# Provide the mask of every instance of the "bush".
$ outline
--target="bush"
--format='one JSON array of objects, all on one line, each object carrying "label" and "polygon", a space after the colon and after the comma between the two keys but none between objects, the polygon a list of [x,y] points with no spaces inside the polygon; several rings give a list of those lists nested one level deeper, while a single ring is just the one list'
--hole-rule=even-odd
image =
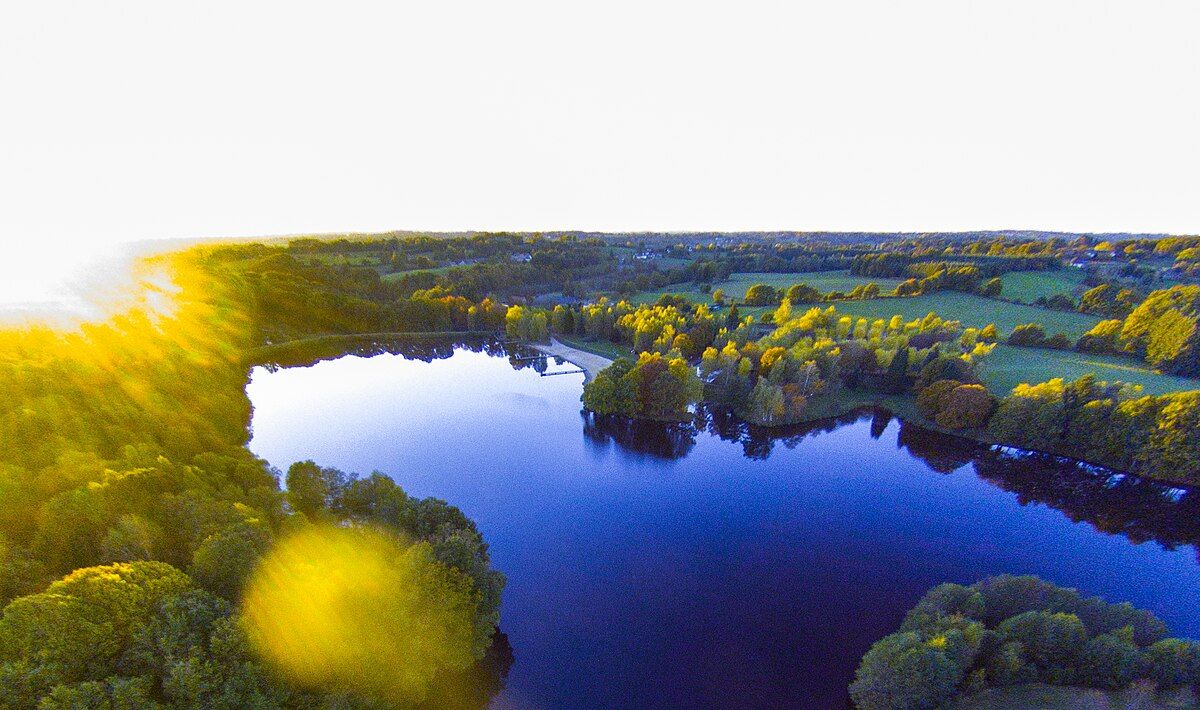
[{"label": "bush", "polygon": [[1046,339],[1046,331],[1042,325],[1035,323],[1017,325],[1007,339],[1008,344],[1017,346],[1036,347],[1042,347]]},{"label": "bush", "polygon": [[945,407],[950,393],[963,384],[955,380],[941,380],[931,384],[920,391],[917,396],[916,402],[920,415],[929,420],[935,420],[938,415]]},{"label": "bush", "polygon": [[1078,682],[1088,686],[1114,690],[1122,688],[1134,679],[1140,652],[1131,641],[1112,633],[1107,633],[1095,637],[1088,641],[1084,648],[1079,670]]},{"label": "bush", "polygon": [[948,393],[940,410],[935,417],[935,421],[940,425],[949,429],[958,430],[982,427],[996,408],[996,400],[982,385],[972,384],[960,384]]}]

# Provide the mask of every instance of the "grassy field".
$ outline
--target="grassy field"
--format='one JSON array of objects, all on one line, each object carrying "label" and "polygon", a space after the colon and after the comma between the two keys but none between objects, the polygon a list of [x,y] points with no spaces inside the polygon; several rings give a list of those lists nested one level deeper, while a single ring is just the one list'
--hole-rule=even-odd
[{"label": "grassy field", "polygon": [[[740,300],[750,286],[759,283],[764,283],[779,289],[785,289],[794,284],[804,283],[823,292],[837,291],[848,292],[857,286],[873,282],[883,291],[893,290],[903,279],[893,278],[871,278],[855,276],[844,270],[837,271],[786,273],[767,273],[749,272],[732,274],[728,280],[713,284],[713,289],[723,289],[729,298]],[[699,290],[692,284],[680,284],[638,294],[630,300],[635,304],[652,303],[664,294],[681,294],[697,302],[710,302],[711,296]]]},{"label": "grassy field", "polygon": [[632,357],[630,350],[607,341],[594,341],[578,336],[563,336],[555,333],[555,338],[564,344],[586,352],[590,352],[614,360],[620,357]]},{"label": "grassy field", "polygon": [[380,266],[382,262],[377,255],[356,253],[351,254],[318,252],[302,255],[301,260],[309,259],[328,266],[370,266],[375,267]]},{"label": "grassy field", "polygon": [[1134,359],[1055,350],[1007,346],[1002,344],[980,362],[980,373],[989,389],[998,395],[1007,394],[1018,384],[1043,382],[1057,376],[1070,381],[1086,374],[1092,374],[1104,381],[1121,381],[1142,386],[1145,394],[1156,394],[1200,389],[1200,380],[1160,374]]},{"label": "grassy field", "polygon": [[1001,295],[1005,298],[1018,300],[1027,303],[1031,303],[1040,297],[1048,298],[1061,293],[1075,298],[1077,289],[1082,286],[1085,275],[1080,269],[1061,269],[1056,271],[1032,271],[1004,273],[1001,277],[1003,288]]},{"label": "grassy field", "polygon": [[409,275],[421,272],[429,272],[435,274],[443,274],[454,268],[459,268],[451,265],[446,266],[421,269],[415,269],[385,274],[381,276],[381,280],[386,281],[394,281]]},{"label": "grassy field", "polygon": [[1107,692],[1095,689],[1032,684],[991,689],[960,699],[951,706],[952,710],[1013,710],[1017,709],[1066,710],[1128,710],[1134,708],[1141,710],[1171,710],[1195,707],[1196,696],[1190,689],[1186,688],[1154,695],[1146,687],[1135,685],[1120,691]]},{"label": "grassy field", "polygon": [[1011,332],[1016,325],[1035,322],[1043,325],[1050,336],[1061,331],[1073,340],[1092,328],[1102,318],[1082,313],[1057,311],[1021,304],[1016,304],[954,291],[943,291],[909,298],[895,298],[837,302],[836,307],[839,312],[860,317],[889,318],[897,313],[906,319],[921,318],[931,311],[946,319],[959,320],[969,326],[983,326],[993,322],[1003,335]]}]

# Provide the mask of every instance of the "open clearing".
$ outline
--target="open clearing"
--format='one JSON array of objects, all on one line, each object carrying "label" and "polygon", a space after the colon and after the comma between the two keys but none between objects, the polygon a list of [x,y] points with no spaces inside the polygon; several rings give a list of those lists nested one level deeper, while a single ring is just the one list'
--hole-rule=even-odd
[{"label": "open clearing", "polygon": [[1001,275],[1003,287],[1001,295],[1005,298],[1014,299],[1027,303],[1031,303],[1040,297],[1050,298],[1058,293],[1076,298],[1076,292],[1082,290],[1085,274],[1079,269],[1061,269],[1053,271],[1031,271],[1011,272]]},{"label": "open clearing", "polygon": [[[740,301],[749,287],[758,283],[764,283],[778,289],[785,289],[797,283],[804,283],[824,293],[835,291],[849,292],[857,286],[874,282],[885,292],[894,289],[903,279],[878,277],[872,278],[853,275],[847,270],[834,271],[787,273],[746,272],[733,274],[725,281],[713,284],[713,289],[723,289],[729,299]],[[711,302],[711,295],[700,291],[693,283],[672,285],[657,290],[640,293],[629,299],[634,304],[652,303],[664,294],[679,294],[699,303]]]},{"label": "open clearing", "polygon": [[980,373],[989,389],[999,395],[1009,393],[1017,384],[1043,382],[1057,376],[1069,381],[1090,373],[1104,381],[1121,381],[1142,386],[1145,394],[1156,394],[1200,389],[1200,380],[1158,373],[1134,359],[1058,350],[1007,346],[1002,344],[980,362]]},{"label": "open clearing", "polygon": [[943,291],[908,298],[891,298],[856,301],[842,301],[835,304],[838,312],[861,317],[886,319],[898,313],[907,320],[923,317],[931,311],[946,319],[962,321],[965,325],[981,327],[993,322],[1005,336],[1016,326],[1027,323],[1041,323],[1049,336],[1062,331],[1074,341],[1102,319],[1096,316],[1074,312],[1065,312],[985,298],[976,295],[953,291]]}]

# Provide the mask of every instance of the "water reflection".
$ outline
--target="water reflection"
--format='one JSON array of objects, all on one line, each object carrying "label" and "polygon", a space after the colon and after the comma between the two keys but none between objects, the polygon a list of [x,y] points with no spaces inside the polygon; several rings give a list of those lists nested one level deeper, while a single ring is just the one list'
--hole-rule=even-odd
[{"label": "water reflection", "polygon": [[1200,543],[1200,491],[1180,487],[1088,466],[1068,463],[1042,454],[990,451],[974,460],[974,469],[980,477],[1007,491],[1014,492],[1021,504],[1045,504],[1058,510],[1075,522],[1086,522],[1098,530],[1109,534],[1122,535],[1137,543],[1153,541],[1168,549]]},{"label": "water reflection", "polygon": [[686,456],[696,444],[697,429],[690,423],[635,420],[613,415],[598,415],[584,410],[581,414],[585,441],[598,450],[608,450],[615,444],[620,452],[635,458],[643,457],[662,460],[674,460]]},{"label": "water reflection", "polygon": [[[367,357],[385,354],[398,355],[408,360],[431,362],[452,357],[456,351],[482,352],[499,357],[508,357],[515,370],[534,365],[535,360],[519,360],[524,357],[534,355],[537,351],[527,346],[506,342],[487,336],[460,338],[448,338],[438,334],[428,337],[415,333],[412,337],[331,336],[289,343],[284,346],[268,348],[257,364],[271,371],[292,367],[305,367],[346,356]],[[541,358],[543,372],[546,362]]]},{"label": "water reflection", "polygon": [[[1016,495],[1020,504],[1043,504],[1057,509],[1074,522],[1085,522],[1104,533],[1124,536],[1136,543],[1154,541],[1167,549],[1200,544],[1200,491],[1184,488],[1030,452],[997,449],[900,420],[895,445],[939,473],[950,474],[970,464],[981,478]],[[630,458],[670,461],[684,458],[694,449],[698,435],[705,433],[740,445],[745,458],[766,461],[778,446],[794,450],[804,439],[870,418],[870,437],[878,440],[896,418],[885,409],[866,409],[827,419],[782,427],[766,428],[747,423],[726,408],[700,404],[689,422],[653,422],[581,411],[584,440],[599,452],[614,449]],[[568,364],[560,358],[543,356],[531,347],[486,337],[468,339],[392,340],[318,340],[272,356],[269,369],[307,365],[347,355],[366,357],[386,353],[424,362],[450,358],[457,351],[481,352],[507,359],[514,371],[529,368],[544,374],[552,361],[559,366]]]},{"label": "water reflection", "polygon": [[[1200,543],[1200,492],[1040,454],[997,449],[900,420],[895,445],[939,473],[951,474],[970,464],[981,478],[1004,490],[1016,493],[1021,504],[1045,504],[1062,512],[1074,522],[1086,522],[1103,533],[1124,535],[1136,544],[1153,540],[1167,549]],[[690,423],[675,423],[631,420],[626,418],[582,413],[584,438],[592,445],[606,449],[614,445],[631,456],[673,461],[687,456],[695,446],[697,435],[704,432],[741,445],[744,457],[754,460],[767,460],[778,445],[793,450],[806,438],[870,418],[870,437],[879,439],[895,417],[882,408],[855,412],[843,416],[785,427],[765,428],[746,423],[728,410],[701,405]]]},{"label": "water reflection", "polygon": [[[991,447],[899,420],[896,446],[941,474],[951,474],[969,465],[983,479],[1004,490],[1016,493],[1021,504],[1043,504],[1059,510],[1074,522],[1087,522],[1102,533],[1123,535],[1136,543],[1153,541],[1170,550],[1182,545],[1200,545],[1200,491],[1150,480],[1040,454]],[[741,445],[745,458],[766,461],[779,445],[792,450],[807,438],[869,418],[871,438],[879,439],[895,417],[888,411],[879,409],[858,411],[838,417],[785,427],[765,428],[746,423],[727,410],[701,405],[690,423],[651,422],[582,413],[585,439],[594,445],[608,447],[614,444],[631,455],[666,460],[685,458],[695,445],[697,435],[704,432]]]}]

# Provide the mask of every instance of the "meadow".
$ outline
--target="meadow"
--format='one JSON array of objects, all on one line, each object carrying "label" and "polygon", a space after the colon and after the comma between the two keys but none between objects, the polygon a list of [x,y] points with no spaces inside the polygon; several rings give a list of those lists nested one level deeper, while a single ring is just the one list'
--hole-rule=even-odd
[{"label": "meadow", "polygon": [[1007,394],[1019,383],[1036,383],[1059,377],[1069,381],[1087,374],[1093,374],[1097,379],[1111,382],[1117,380],[1142,386],[1144,394],[1159,394],[1200,389],[1200,380],[1158,373],[1135,359],[1068,351],[1000,345],[980,362],[980,374],[988,388],[999,395]]},{"label": "meadow", "polygon": [[1048,298],[1061,294],[1077,299],[1078,292],[1084,290],[1083,283],[1086,275],[1080,270],[1071,268],[1052,271],[1024,271],[1004,273],[1001,277],[1003,288],[1001,294],[1002,298],[1018,300],[1030,304],[1040,297]]},{"label": "meadow", "polygon": [[854,316],[872,318],[889,318],[897,313],[906,319],[920,318],[932,311],[946,319],[962,321],[963,325],[981,327],[993,322],[1003,335],[1010,333],[1016,325],[1028,323],[1041,323],[1049,335],[1061,332],[1074,340],[1089,330],[1102,319],[1096,316],[1074,312],[1057,311],[1028,305],[1008,302],[955,291],[942,291],[913,297],[837,302],[836,307],[839,312]]},{"label": "meadow", "polygon": [[[793,284],[804,283],[824,293],[835,291],[848,292],[860,285],[876,283],[882,291],[890,291],[904,279],[879,277],[863,277],[851,274],[847,269],[837,271],[781,273],[748,272],[731,274],[729,279],[712,285],[713,290],[722,289],[729,299],[740,301],[749,287],[755,284],[763,283],[784,291]],[[695,284],[677,284],[660,289],[640,293],[631,298],[630,302],[635,304],[652,303],[665,294],[679,294],[699,303],[711,302],[711,294],[700,290]]]}]

